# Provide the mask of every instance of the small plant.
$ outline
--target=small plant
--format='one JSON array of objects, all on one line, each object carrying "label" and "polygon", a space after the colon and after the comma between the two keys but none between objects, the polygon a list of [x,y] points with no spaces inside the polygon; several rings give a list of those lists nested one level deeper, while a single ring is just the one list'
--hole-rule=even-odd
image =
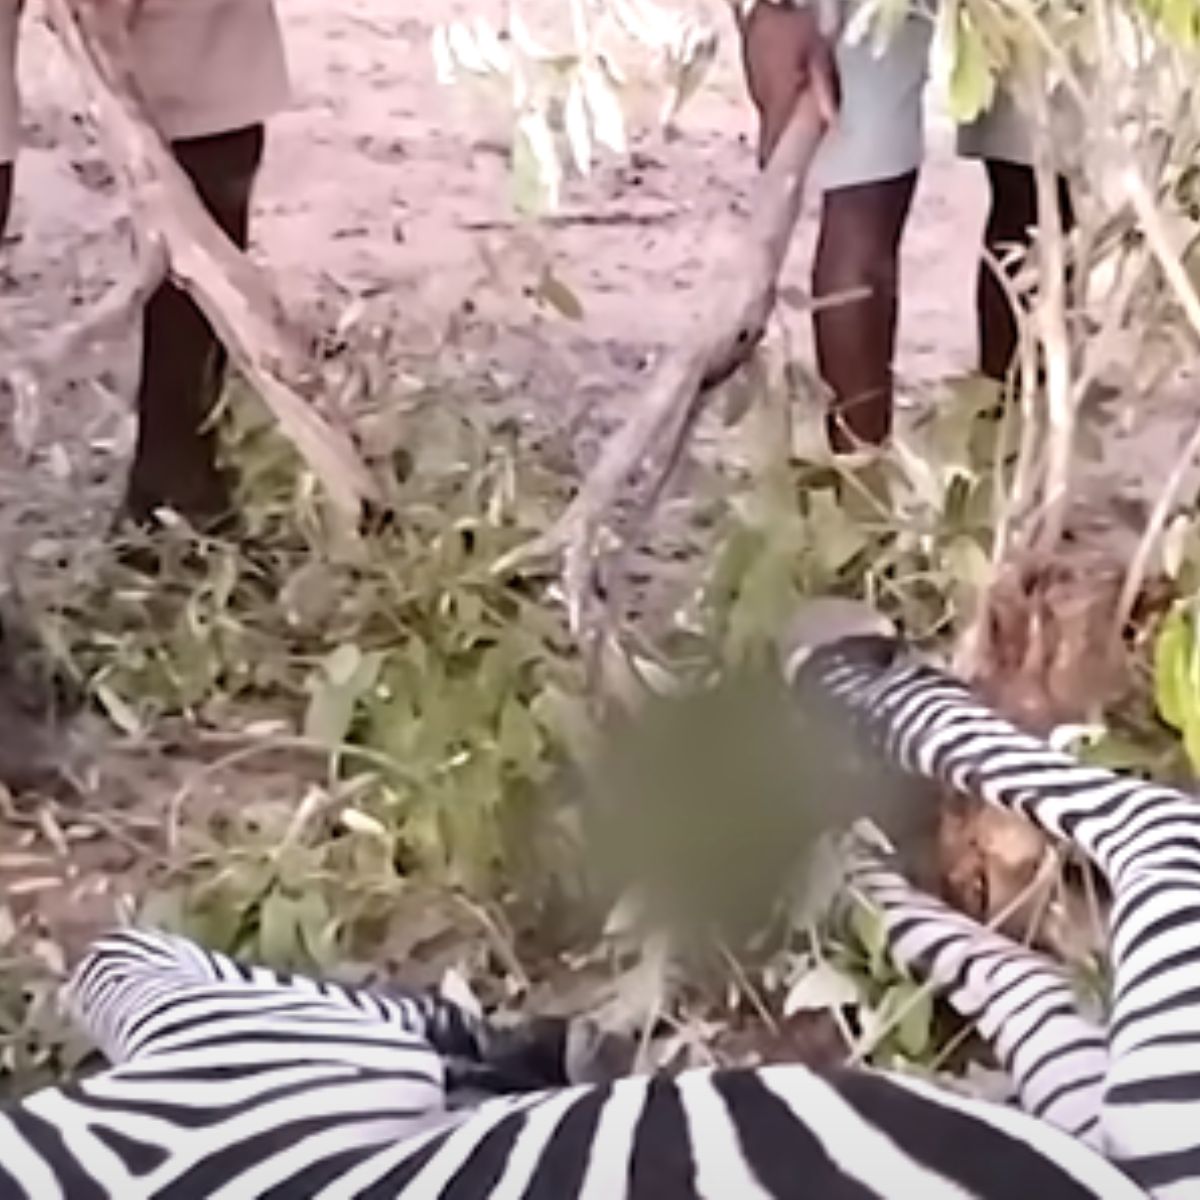
[{"label": "small plant", "polygon": [[[417,405],[396,418],[407,436],[398,460],[396,519],[390,528],[350,543],[326,520],[285,445],[254,414],[247,396],[232,398],[229,451],[242,465],[242,501],[250,550],[198,538],[179,526],[156,542],[157,571],[150,577],[110,559],[86,585],[69,592],[45,624],[62,659],[124,733],[145,739],[165,720],[182,718],[198,729],[240,729],[265,752],[273,745],[316,761],[325,756],[337,788],[352,788],[360,832],[335,846],[319,837],[301,868],[311,830],[275,851],[280,897],[297,897],[295,914],[281,898],[212,913],[219,944],[241,944],[233,924],[267,920],[275,944],[290,921],[304,930],[303,949],[327,962],[326,914],[315,892],[301,896],[304,878],[357,871],[342,855],[385,860],[404,875],[427,876],[481,898],[510,891],[527,843],[541,820],[547,787],[569,759],[571,699],[581,691],[581,671],[560,615],[537,579],[497,577],[490,568],[503,549],[529,534],[559,483],[539,475],[536,456],[522,454],[515,434],[476,415],[448,416],[440,406]],[[246,849],[277,836],[277,813],[254,835],[248,825],[232,838]]]},{"label": "small plant", "polygon": [[69,1023],[59,1004],[58,990],[64,968],[62,949],[45,938],[20,938],[16,921],[7,907],[0,904],[0,1098],[19,1095],[75,1071],[90,1051]]}]

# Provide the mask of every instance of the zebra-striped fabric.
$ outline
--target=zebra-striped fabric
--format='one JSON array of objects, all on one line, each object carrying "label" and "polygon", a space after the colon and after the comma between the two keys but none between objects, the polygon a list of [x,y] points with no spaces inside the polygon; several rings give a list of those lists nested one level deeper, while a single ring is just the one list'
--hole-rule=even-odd
[{"label": "zebra-striped fabric", "polygon": [[[309,1013],[344,1010],[348,1018],[393,1027],[426,1043],[444,1059],[479,1060],[488,1028],[459,1007],[431,993],[417,992],[390,995],[376,989],[356,988],[245,964],[203,948],[182,937],[130,928],[115,931],[95,941],[74,971],[64,997],[76,1021],[111,1063],[119,1064],[185,1048],[193,1037],[209,1038],[218,1025],[279,1015],[302,1026]],[[222,1016],[228,1003],[230,1017]]]},{"label": "zebra-striped fabric", "polygon": [[110,1070],[75,1085],[46,1089],[0,1114],[0,1199],[223,1200],[358,1197],[561,1200],[613,1198],[926,1197],[930,1200],[1135,1197],[1145,1193],[1079,1140],[1025,1113],[942,1094],[922,1082],[851,1069],[822,1077],[801,1066],[687,1072],[677,1078],[635,1078],[488,1101],[469,1113],[447,1111],[438,1040],[458,1054],[463,1045],[460,1020],[432,999],[394,1000],[241,965],[167,935],[125,931],[100,940],[77,970],[68,993],[76,1013],[117,1062]]},{"label": "zebra-striped fabric", "polygon": [[582,1087],[513,1102],[492,1101],[455,1128],[356,1156],[360,1161],[318,1194],[322,1200],[408,1200],[450,1196],[464,1200],[857,1200],[874,1198],[938,1200],[1006,1200],[1144,1197],[1145,1193],[1099,1155],[1067,1134],[1019,1111],[952,1096],[919,1081],[850,1069],[821,1076],[801,1066],[781,1065],[754,1069],[692,1070],[675,1077],[624,1078],[610,1085]]},{"label": "zebra-striped fabric", "polygon": [[478,1028],[455,1006],[431,996],[386,996],[242,965],[169,935],[125,930],[99,940],[76,970],[66,994],[76,1017],[115,1066],[73,1085],[43,1090],[0,1114],[0,1197],[63,1198],[258,1196],[253,1179],[305,1171],[356,1147],[380,1145],[449,1119],[445,1106],[445,1059],[477,1053]]},{"label": "zebra-striped fabric", "polygon": [[[489,1101],[471,1113],[448,1114],[431,1050],[407,1030],[305,980],[238,977],[202,981],[212,1004],[209,1016],[185,1003],[183,1021],[171,1021],[172,988],[155,990],[155,1034],[144,1038],[125,1062],[81,1084],[43,1090],[0,1116],[0,1196],[76,1200],[219,1200],[333,1198],[586,1200],[812,1197],[1022,1200],[1142,1197],[1142,1190],[1080,1141],[1025,1113],[950,1096],[918,1081],[850,1070],[820,1076],[800,1066],[687,1072],[677,1078],[642,1077]],[[125,994],[134,1009],[121,1015],[110,991],[104,1005],[93,1005],[89,989],[108,975],[102,946],[74,987],[75,1004],[125,1031],[120,1047],[134,1046],[136,1011],[145,997]],[[156,984],[170,961],[147,935],[107,942],[122,955],[117,976],[127,974],[131,947],[154,950]]]},{"label": "zebra-striped fabric", "polygon": [[892,957],[914,975],[939,987],[959,1014],[976,1023],[978,1031],[990,1043],[1016,1088],[1023,1109],[1099,1148],[1101,1144],[1100,1109],[1108,1058],[1104,1030],[1080,1011],[1077,998],[1065,973],[1047,958],[985,927],[914,888],[904,878],[861,853],[851,870],[851,878],[882,911]]},{"label": "zebra-striped fabric", "polygon": [[881,906],[897,958],[934,982],[989,1035],[1014,1078],[1022,1110],[951,1095],[917,1079],[851,1068],[820,1075],[800,1066],[695,1071],[504,1097],[455,1114],[446,1108],[444,1055],[487,1056],[486,1029],[425,1000],[381,1002],[348,989],[248,968],[162,935],[122,933],[100,942],[76,972],[70,992],[75,1012],[117,1065],[84,1083],[41,1091],[0,1116],[0,1198],[321,1198],[325,1200],[583,1200],[739,1198],[1068,1200],[1200,1196],[1198,1062],[1200,979],[1192,960],[1200,954],[1200,849],[1200,807],[1183,795],[1084,767],[998,719],[954,680],[904,659],[895,642],[855,639],[813,653],[797,673],[796,686],[835,700],[886,756],[909,770],[1018,811],[1088,852],[1113,884],[1113,1012],[1104,1034],[1077,1009],[1064,978],[1052,964],[923,896],[875,859],[859,857],[852,876]]},{"label": "zebra-striped fabric", "polygon": [[[907,770],[1027,817],[1049,834],[1079,847],[1106,876],[1114,894],[1109,935],[1113,981],[1112,1009],[1106,1033],[1108,1055],[1099,1107],[1100,1145],[1155,1197],[1200,1196],[1200,879],[1200,802],[1184,793],[1085,765],[1017,729],[977,701],[963,684],[907,657],[896,641],[867,636],[815,650],[794,675],[797,689],[833,698],[886,758]],[[1077,1024],[1071,1037],[1086,1039]]]}]

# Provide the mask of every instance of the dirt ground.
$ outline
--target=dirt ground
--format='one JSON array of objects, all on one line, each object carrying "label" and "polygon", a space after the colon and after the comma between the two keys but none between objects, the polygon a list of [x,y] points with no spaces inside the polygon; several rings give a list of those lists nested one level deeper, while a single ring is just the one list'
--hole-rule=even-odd
[{"label": "dirt ground", "polygon": [[[507,199],[506,113],[481,94],[436,85],[429,48],[435,5],[408,0],[280,0],[294,82],[294,104],[274,121],[255,214],[254,250],[297,313],[373,297],[389,300],[400,315],[399,341],[417,350],[435,347],[453,321],[464,353],[554,420],[573,421],[584,408],[617,416],[631,405],[655,353],[681,335],[701,304],[706,248],[724,221],[744,210],[754,174],[749,106],[742,92],[731,36],[726,38],[715,80],[686,111],[676,140],[640,136],[632,163],[602,165],[591,179],[571,183],[566,209],[540,237],[557,273],[582,299],[586,315],[577,323],[540,309],[522,294],[530,279]],[[128,212],[84,119],[81,93],[32,4],[21,53],[26,123],[14,214],[0,256],[0,353],[10,362],[45,361],[57,331],[80,316],[132,269]],[[47,372],[44,393],[7,399],[0,426],[0,545],[8,556],[55,553],[60,542],[100,532],[118,492],[133,429],[129,409],[136,339],[132,327],[66,378]],[[954,160],[949,128],[933,114],[929,154],[904,249],[904,310],[898,362],[905,393],[973,365],[972,293],[985,194],[979,166]],[[1113,494],[1138,486],[1164,445],[1177,444],[1180,413],[1173,409],[1155,416],[1153,439],[1121,437],[1103,471]],[[811,203],[787,271],[790,283],[805,284],[815,224]],[[809,335],[802,315],[781,317],[802,354]],[[489,278],[485,257],[500,264],[500,276]]]}]

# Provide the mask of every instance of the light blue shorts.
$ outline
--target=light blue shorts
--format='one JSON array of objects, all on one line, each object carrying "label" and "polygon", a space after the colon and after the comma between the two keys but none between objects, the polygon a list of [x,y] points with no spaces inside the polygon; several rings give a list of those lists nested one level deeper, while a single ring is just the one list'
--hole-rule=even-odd
[{"label": "light blue shorts", "polygon": [[[843,40],[836,51],[842,90],[839,123],[824,141],[814,166],[814,178],[823,191],[898,178],[916,170],[923,160],[925,145],[924,89],[928,78],[933,22],[927,15],[913,15],[896,32],[884,53],[877,56],[868,37],[853,45]],[[1032,162],[1028,125],[1009,95],[1000,89],[991,108],[974,122],[959,127],[957,140],[959,153],[969,158],[985,158],[1023,164]]]}]

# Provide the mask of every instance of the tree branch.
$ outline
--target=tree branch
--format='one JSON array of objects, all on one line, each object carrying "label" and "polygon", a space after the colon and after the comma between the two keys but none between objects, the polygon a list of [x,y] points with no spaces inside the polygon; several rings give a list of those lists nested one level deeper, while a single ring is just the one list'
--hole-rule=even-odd
[{"label": "tree branch", "polygon": [[496,564],[502,574],[527,561],[564,552],[564,582],[573,626],[578,629],[594,572],[597,538],[630,476],[656,451],[667,463],[650,490],[659,492],[711,390],[735,373],[750,358],[762,336],[774,305],[777,282],[800,211],[804,184],[824,131],[814,98],[806,94],[798,104],[791,121],[756,186],[749,221],[709,272],[707,291],[715,301],[691,337],[666,355],[646,392],[625,423],[607,442],[599,459],[569,508],[547,533],[519,548]]},{"label": "tree branch", "polygon": [[70,60],[86,82],[95,117],[115,169],[124,182],[139,216],[142,235],[165,256],[172,279],[191,295],[219,337],[338,508],[360,523],[383,503],[378,485],[360,459],[349,431],[331,425],[303,396],[314,383],[300,341],[289,328],[281,305],[265,274],[240,252],[213,221],[151,122],[131,70],[125,7],[106,0],[45,0],[48,17]]}]

